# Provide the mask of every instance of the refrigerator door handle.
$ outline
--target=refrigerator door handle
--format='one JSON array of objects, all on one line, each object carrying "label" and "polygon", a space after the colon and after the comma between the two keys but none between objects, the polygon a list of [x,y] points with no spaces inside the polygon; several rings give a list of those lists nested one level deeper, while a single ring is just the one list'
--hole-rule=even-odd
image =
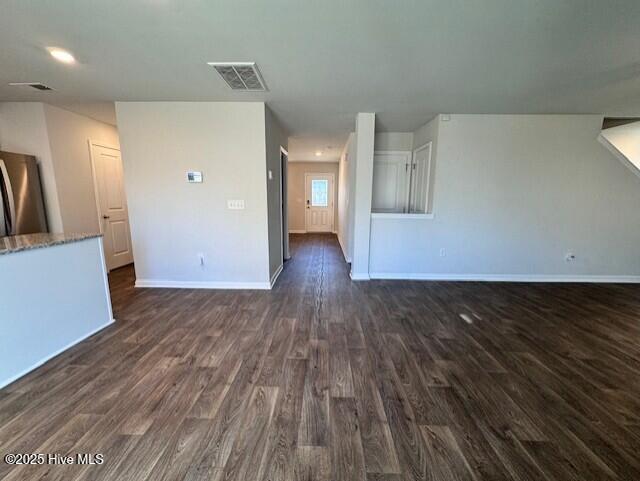
[{"label": "refrigerator door handle", "polygon": [[4,161],[0,158],[0,172],[4,180],[4,184],[6,189],[8,199],[9,215],[9,228],[5,235],[11,235],[15,234],[16,224],[16,213],[14,200],[12,187]]}]

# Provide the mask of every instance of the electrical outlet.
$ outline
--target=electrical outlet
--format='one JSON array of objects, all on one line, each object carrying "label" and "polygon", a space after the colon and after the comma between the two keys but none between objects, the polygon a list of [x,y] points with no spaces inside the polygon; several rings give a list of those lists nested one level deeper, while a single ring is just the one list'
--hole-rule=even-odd
[{"label": "electrical outlet", "polygon": [[440,249],[439,253],[440,257],[445,257],[446,255],[446,249],[444,248],[440,248]]},{"label": "electrical outlet", "polygon": [[576,260],[576,256],[572,252],[568,252],[565,256],[565,261],[568,262],[572,262]]}]

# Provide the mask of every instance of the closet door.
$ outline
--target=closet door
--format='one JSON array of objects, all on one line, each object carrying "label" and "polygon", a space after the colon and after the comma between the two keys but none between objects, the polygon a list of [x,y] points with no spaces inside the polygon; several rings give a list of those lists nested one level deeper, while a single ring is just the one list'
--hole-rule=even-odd
[{"label": "closet door", "polygon": [[411,166],[411,152],[375,152],[374,157],[373,180],[372,207],[372,212],[402,213],[407,211]]}]

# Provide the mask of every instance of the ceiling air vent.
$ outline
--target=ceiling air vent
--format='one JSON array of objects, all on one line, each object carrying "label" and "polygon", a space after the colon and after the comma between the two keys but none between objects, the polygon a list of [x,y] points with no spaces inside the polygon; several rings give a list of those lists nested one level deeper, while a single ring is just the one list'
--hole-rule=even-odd
[{"label": "ceiling air vent", "polygon": [[49,91],[53,90],[52,88],[47,86],[47,85],[37,82],[14,82],[8,84],[11,86],[29,87],[42,91]]},{"label": "ceiling air vent", "polygon": [[258,69],[257,65],[253,62],[231,62],[225,63],[213,62],[209,62],[208,65],[213,66],[229,86],[234,90],[257,91],[267,91],[266,85]]}]

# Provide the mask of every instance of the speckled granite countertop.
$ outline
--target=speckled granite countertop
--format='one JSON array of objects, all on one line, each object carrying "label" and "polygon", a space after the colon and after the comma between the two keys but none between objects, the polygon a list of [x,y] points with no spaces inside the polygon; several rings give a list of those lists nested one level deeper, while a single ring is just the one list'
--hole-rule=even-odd
[{"label": "speckled granite countertop", "polygon": [[92,238],[101,237],[103,234],[95,233],[71,234],[61,234],[39,233],[37,234],[30,234],[6,237],[0,238],[0,255],[13,253],[28,250],[48,247],[80,241]]}]

